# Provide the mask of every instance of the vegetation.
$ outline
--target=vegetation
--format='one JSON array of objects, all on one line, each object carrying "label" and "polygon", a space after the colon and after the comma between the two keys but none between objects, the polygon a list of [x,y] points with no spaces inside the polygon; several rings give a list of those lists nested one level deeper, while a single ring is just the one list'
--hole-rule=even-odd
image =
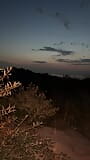
[{"label": "vegetation", "polygon": [[[0,156],[1,160],[20,160],[20,159],[24,160],[28,159],[33,160],[69,160],[70,158],[66,155],[62,153],[61,153],[57,155],[57,154],[53,152],[53,144],[52,140],[47,137],[47,138],[43,139],[39,136],[38,131],[38,129],[44,125],[47,118],[53,116],[58,110],[58,108],[54,107],[52,100],[47,100],[44,94],[39,91],[39,88],[31,84],[26,90],[20,89],[22,90],[18,91],[17,90],[20,86],[22,89],[21,83],[19,82],[13,82],[9,81],[9,77],[11,74],[12,67],[2,70],[2,73],[0,79]],[[16,90],[17,92],[12,92]]]}]

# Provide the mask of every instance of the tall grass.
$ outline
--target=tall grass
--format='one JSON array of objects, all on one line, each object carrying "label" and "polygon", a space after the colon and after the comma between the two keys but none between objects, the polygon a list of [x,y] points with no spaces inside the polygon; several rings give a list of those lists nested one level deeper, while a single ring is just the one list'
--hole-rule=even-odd
[{"label": "tall grass", "polygon": [[9,81],[9,76],[11,75],[12,67],[4,69],[2,69],[2,73],[0,77],[0,156],[1,160],[28,160],[26,159],[35,160],[69,160],[70,158],[66,155],[62,153],[58,154],[54,153],[52,148],[54,143],[49,137],[43,139],[39,136],[38,131],[38,129],[44,125],[46,119],[49,117],[53,116],[59,110],[53,104],[52,100],[47,100],[44,93],[40,92],[38,87],[32,84],[30,84],[30,85],[27,89],[17,93],[18,94],[12,94],[14,90],[21,86],[21,82],[13,82],[13,83]]}]

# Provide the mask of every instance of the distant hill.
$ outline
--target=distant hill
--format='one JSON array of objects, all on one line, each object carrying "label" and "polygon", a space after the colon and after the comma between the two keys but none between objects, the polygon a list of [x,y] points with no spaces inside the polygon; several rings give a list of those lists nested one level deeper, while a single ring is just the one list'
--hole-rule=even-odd
[{"label": "distant hill", "polygon": [[41,90],[47,95],[45,96],[52,98],[57,101],[61,101],[59,100],[62,99],[67,98],[71,96],[76,97],[79,95],[81,95],[85,93],[90,94],[90,78],[81,80],[68,77],[69,76],[61,77],[51,76],[46,73],[43,74],[37,73],[32,72],[32,71],[21,68],[16,68],[14,67],[12,71],[12,74],[11,79],[14,81],[19,81],[25,86],[29,86],[27,85],[31,83],[31,82],[35,84],[36,85],[38,85]]},{"label": "distant hill", "polygon": [[0,61],[0,68],[3,67],[12,66],[12,64],[8,62],[4,61]]},{"label": "distant hill", "polygon": [[[46,74],[35,73],[29,70],[22,68],[17,68],[13,67],[12,71],[12,75],[10,76],[10,80],[13,81],[20,81],[24,87],[24,90],[31,82],[37,86],[39,86],[40,91],[43,91],[48,99],[52,99],[56,107],[57,105],[60,109],[60,112],[53,118],[53,122],[51,118],[50,120],[52,125],[57,123],[57,125],[59,128],[60,118],[64,119],[64,120],[69,126],[73,127],[78,128],[79,131],[85,135],[90,138],[90,78],[81,80],[79,79],[71,78],[67,75],[63,77],[52,76],[45,73]],[[18,93],[17,91],[16,94]],[[28,97],[29,99],[29,94]],[[55,118],[55,122],[54,120]]]},{"label": "distant hill", "polygon": [[[26,87],[32,82],[34,84],[39,86],[40,90],[44,92],[46,94],[47,98],[51,98],[58,104],[59,104],[71,98],[76,99],[74,98],[80,99],[81,96],[82,97],[89,97],[90,95],[90,78],[80,80],[80,79],[75,78],[71,78],[67,75],[63,77],[52,76],[47,73],[42,74],[40,73],[35,73],[27,69],[21,68],[19,68],[13,67],[12,74],[10,78],[13,81],[20,81],[24,87]],[[5,65],[7,66],[8,64],[6,63]],[[3,65],[3,62],[0,64]],[[10,67],[10,64],[9,65]],[[81,98],[82,99],[84,98]]]}]

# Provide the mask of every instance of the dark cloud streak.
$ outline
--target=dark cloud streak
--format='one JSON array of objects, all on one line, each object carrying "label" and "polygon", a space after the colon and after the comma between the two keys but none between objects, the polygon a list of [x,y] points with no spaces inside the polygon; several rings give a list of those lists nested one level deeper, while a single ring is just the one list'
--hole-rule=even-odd
[{"label": "dark cloud streak", "polygon": [[[54,47],[49,47],[45,46],[45,47],[38,49],[38,51],[43,51],[56,52],[61,53],[61,55],[65,56],[74,54],[74,51],[68,51],[60,49],[52,48]],[[33,49],[32,49],[32,51],[37,51]]]},{"label": "dark cloud streak", "polygon": [[67,42],[69,43],[62,41],[61,42],[55,43],[52,44],[55,46],[66,45],[67,44],[73,46],[79,46],[83,47],[87,49],[89,48],[90,44],[82,42]]},{"label": "dark cloud streak", "polygon": [[37,63],[41,64],[48,63],[45,61],[32,61],[33,63]]},{"label": "dark cloud streak", "polygon": [[81,59],[77,60],[63,59],[58,59],[55,61],[59,62],[63,63],[62,62],[68,63],[74,65],[90,65],[90,59]]}]

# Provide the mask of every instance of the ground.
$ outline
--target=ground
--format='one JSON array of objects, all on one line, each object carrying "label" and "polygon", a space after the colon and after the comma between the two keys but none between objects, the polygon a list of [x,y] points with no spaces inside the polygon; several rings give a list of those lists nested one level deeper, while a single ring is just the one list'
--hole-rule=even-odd
[{"label": "ground", "polygon": [[72,130],[74,129],[58,130],[54,128],[48,127],[44,127],[39,130],[40,136],[45,138],[46,137],[50,137],[55,142],[53,150],[57,153],[61,153],[59,152],[65,153],[71,157],[71,159],[76,160],[90,160],[90,141],[86,138],[80,134],[76,131]]}]

